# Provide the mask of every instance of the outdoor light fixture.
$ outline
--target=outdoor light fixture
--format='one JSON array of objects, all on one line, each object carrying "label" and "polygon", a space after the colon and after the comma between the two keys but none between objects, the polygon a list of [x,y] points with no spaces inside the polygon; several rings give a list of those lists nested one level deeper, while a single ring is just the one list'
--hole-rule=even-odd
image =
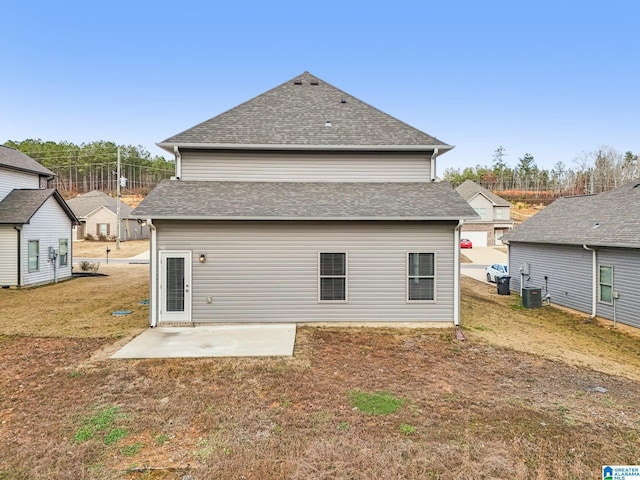
[{"label": "outdoor light fixture", "polygon": [[205,263],[206,259],[206,255],[203,253],[204,254],[200,254],[199,258],[199,262],[201,263]]}]

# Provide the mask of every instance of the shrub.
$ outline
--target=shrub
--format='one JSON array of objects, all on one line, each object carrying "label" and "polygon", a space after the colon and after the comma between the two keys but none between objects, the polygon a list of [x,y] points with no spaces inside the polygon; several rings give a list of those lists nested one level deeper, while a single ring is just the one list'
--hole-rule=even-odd
[{"label": "shrub", "polygon": [[97,273],[100,266],[100,262],[93,263],[87,260],[79,262],[79,266],[82,271],[85,272],[89,272],[95,274]]}]

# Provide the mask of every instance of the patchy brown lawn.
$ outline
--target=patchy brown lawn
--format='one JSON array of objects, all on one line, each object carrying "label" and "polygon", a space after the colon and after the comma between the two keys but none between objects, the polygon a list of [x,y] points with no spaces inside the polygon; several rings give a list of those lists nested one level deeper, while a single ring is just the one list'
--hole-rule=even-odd
[{"label": "patchy brown lawn", "polygon": [[81,241],[73,242],[73,258],[106,258],[106,249],[110,248],[109,258],[130,258],[149,250],[149,240],[133,240],[120,242],[120,249],[116,249],[116,241],[110,242],[90,241],[85,240]]},{"label": "patchy brown lawn", "polygon": [[[38,289],[0,291],[0,479],[180,479],[188,473],[193,479],[599,479],[602,464],[640,464],[640,410],[639,339],[555,309],[523,310],[516,297],[495,295],[495,288],[465,278],[463,285],[463,319],[467,341],[457,341],[453,330],[300,327],[293,358],[235,359],[108,360],[108,356],[127,335],[146,327],[147,307],[137,302],[147,296],[147,265],[109,266],[108,277],[82,278]],[[353,408],[351,392],[386,392],[405,402],[396,413],[375,416]],[[133,309],[129,317],[111,317],[111,309]]]}]

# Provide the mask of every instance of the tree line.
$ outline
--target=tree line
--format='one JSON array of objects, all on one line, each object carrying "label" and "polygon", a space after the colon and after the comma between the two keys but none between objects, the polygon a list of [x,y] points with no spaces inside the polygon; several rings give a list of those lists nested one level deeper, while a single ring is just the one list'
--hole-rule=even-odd
[{"label": "tree line", "polygon": [[[115,192],[117,188],[117,158],[118,144],[106,141],[98,141],[77,145],[67,141],[57,142],[29,139],[19,142],[9,140],[4,145],[19,150],[35,160],[57,175],[52,184],[66,197],[95,190],[99,190],[109,193]],[[174,175],[175,164],[161,156],[154,156],[141,146],[120,146],[121,154],[121,176],[127,179],[125,189],[146,194],[159,182]]]},{"label": "tree line", "polygon": [[531,198],[587,194],[594,194],[610,190],[632,180],[640,178],[640,165],[639,156],[630,151],[621,154],[611,147],[603,146],[592,152],[584,152],[574,159],[575,165],[572,169],[559,160],[551,169],[541,169],[537,166],[534,156],[528,153],[519,158],[514,166],[509,166],[506,161],[507,151],[501,145],[493,153],[491,166],[467,167],[461,170],[450,168],[444,170],[442,180],[450,182],[454,187],[469,179],[492,191],[513,193],[506,198],[522,195]]}]

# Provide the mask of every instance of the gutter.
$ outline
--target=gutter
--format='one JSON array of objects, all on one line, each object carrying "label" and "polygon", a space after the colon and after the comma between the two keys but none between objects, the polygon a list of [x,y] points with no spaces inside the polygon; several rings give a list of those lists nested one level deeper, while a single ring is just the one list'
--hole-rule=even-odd
[{"label": "gutter", "polygon": [[18,288],[22,286],[22,272],[21,263],[22,259],[21,250],[21,234],[22,230],[17,226],[13,226],[17,233],[17,277],[16,279]]},{"label": "gutter", "polygon": [[[181,216],[169,215],[154,215],[154,219],[165,220],[195,220],[218,221],[317,221],[419,221],[459,221],[461,216],[443,217],[423,217],[417,216],[413,217],[381,216],[377,217],[369,216],[329,216],[325,217],[309,216],[299,216],[301,217],[285,216],[247,215],[248,216],[236,215],[206,216],[196,215],[185,215]],[[141,218],[148,214],[143,213],[130,216],[134,219]],[[476,217],[465,217],[470,219]]]},{"label": "gutter", "polygon": [[592,309],[591,318],[595,318],[597,311],[597,249],[588,248],[586,244],[582,244],[583,248],[588,251],[592,251]]},{"label": "gutter", "polygon": [[157,265],[157,233],[155,225],[153,225],[152,219],[148,218],[146,222],[150,229],[151,234],[150,241],[150,319],[150,327],[153,328],[157,326],[158,310],[159,297],[158,292]]},{"label": "gutter", "polygon": [[459,219],[458,224],[454,229],[454,250],[457,254],[454,255],[454,289],[453,308],[454,306],[453,317],[454,324],[457,328],[460,323],[460,250],[460,231],[464,221]]},{"label": "gutter", "polygon": [[443,153],[454,148],[454,146],[444,144],[434,145],[329,145],[313,144],[309,145],[303,144],[244,144],[222,143],[183,143],[161,142],[156,144],[157,146],[175,154],[175,148],[189,149],[254,150],[300,150],[305,151],[312,150],[321,151],[325,150],[338,151],[410,151],[425,152],[438,150]]},{"label": "gutter", "polygon": [[433,151],[430,161],[430,172],[431,180],[433,183],[436,179],[436,174],[435,176],[436,168],[436,159],[439,153],[439,148],[435,147]]},{"label": "gutter", "polygon": [[181,179],[181,170],[182,160],[178,145],[174,145],[173,148],[173,152],[175,156],[175,175],[177,179]]}]

